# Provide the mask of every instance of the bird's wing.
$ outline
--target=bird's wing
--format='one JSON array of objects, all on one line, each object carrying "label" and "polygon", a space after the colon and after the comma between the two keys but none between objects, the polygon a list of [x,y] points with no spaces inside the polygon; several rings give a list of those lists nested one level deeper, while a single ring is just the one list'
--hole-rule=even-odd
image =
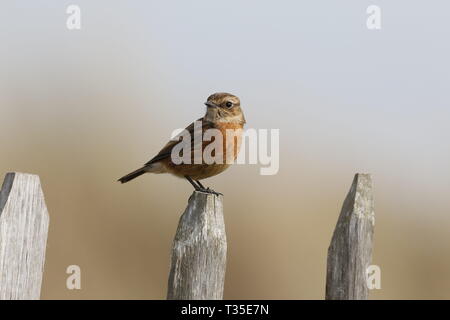
[{"label": "bird's wing", "polygon": [[[172,148],[180,142],[180,138],[182,134],[180,134],[167,143],[155,157],[154,157],[148,162],[144,165],[146,166],[150,165],[154,163],[162,160],[171,157]],[[202,134],[205,130],[215,128],[214,123],[209,121],[205,121],[202,117],[196,121],[201,121],[202,127]],[[185,129],[189,132],[191,138],[190,142],[191,148],[192,151],[196,147],[194,144],[194,122]],[[202,143],[201,140],[200,138],[200,143]]]}]

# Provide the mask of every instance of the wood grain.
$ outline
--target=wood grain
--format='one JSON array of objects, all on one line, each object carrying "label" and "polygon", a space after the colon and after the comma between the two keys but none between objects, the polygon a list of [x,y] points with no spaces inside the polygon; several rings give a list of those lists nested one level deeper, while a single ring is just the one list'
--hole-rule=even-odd
[{"label": "wood grain", "polygon": [[40,183],[39,177],[35,175],[19,173],[9,173],[6,177],[0,195],[0,300],[10,300],[39,299],[43,273],[49,218]]},{"label": "wood grain", "polygon": [[373,195],[372,192],[372,180],[370,174],[356,174],[349,192],[344,202],[328,251],[326,290],[326,299],[331,300],[363,300],[368,298],[367,275],[367,269],[371,262],[372,256],[373,236],[375,220]]},{"label": "wood grain", "polygon": [[168,285],[167,299],[186,300],[222,299],[225,275],[227,246],[222,201],[224,197],[195,191],[189,199],[187,207],[180,219],[173,244],[171,264]]}]

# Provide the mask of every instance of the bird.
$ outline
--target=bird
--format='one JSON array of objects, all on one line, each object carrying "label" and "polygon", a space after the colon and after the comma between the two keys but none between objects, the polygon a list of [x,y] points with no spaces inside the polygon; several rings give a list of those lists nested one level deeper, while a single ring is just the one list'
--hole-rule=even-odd
[{"label": "bird", "polygon": [[[146,173],[169,173],[175,176],[186,179],[194,188],[197,191],[218,195],[221,194],[208,187],[207,188],[199,181],[219,174],[226,170],[237,157],[241,144],[243,128],[246,122],[241,106],[240,99],[236,96],[232,94],[224,92],[218,92],[209,96],[204,104],[206,105],[206,112],[204,116],[186,127],[185,132],[189,133],[191,141],[181,141],[179,135],[167,143],[153,158],[140,168],[118,179],[122,184],[130,181]],[[216,133],[220,133],[222,137],[222,143],[219,148],[214,148],[210,155],[221,161],[205,161],[204,157],[199,161],[195,161],[195,152],[199,150],[203,153],[207,147],[217,139],[215,136],[209,140],[201,138],[201,141],[195,140],[196,128],[200,130],[201,137],[205,137],[205,133],[211,129]],[[190,143],[189,150],[190,161],[181,162],[173,160],[172,152],[178,143]],[[233,134],[227,134],[230,130]],[[217,144],[221,144],[219,139]]]}]

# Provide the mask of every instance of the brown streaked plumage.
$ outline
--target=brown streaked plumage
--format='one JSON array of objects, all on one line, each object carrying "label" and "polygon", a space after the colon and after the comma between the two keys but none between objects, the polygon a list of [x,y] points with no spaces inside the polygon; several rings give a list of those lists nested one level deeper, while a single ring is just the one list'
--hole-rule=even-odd
[{"label": "brown streaked plumage", "polygon": [[[186,128],[191,137],[191,164],[186,163],[176,164],[171,160],[172,149],[180,142],[176,140],[168,142],[161,150],[158,154],[149,161],[141,168],[119,179],[120,183],[125,183],[136,178],[145,173],[170,173],[176,176],[185,178],[193,185],[196,190],[218,194],[208,188],[204,188],[200,181],[218,174],[227,169],[232,161],[236,159],[240,147],[243,127],[245,123],[245,119],[240,104],[239,98],[229,93],[216,93],[209,96],[205,104],[207,107],[206,114],[198,120],[201,124],[202,135],[209,129],[219,130],[223,138],[222,149],[212,153],[216,159],[220,159],[222,163],[206,163],[202,156],[202,162],[198,164],[194,164],[194,149],[199,149],[200,145],[196,146],[194,143],[194,122]],[[214,142],[214,138],[213,141],[205,141],[201,142],[201,150],[203,155],[203,151],[209,144]],[[234,136],[227,134],[227,130],[234,130]]]}]

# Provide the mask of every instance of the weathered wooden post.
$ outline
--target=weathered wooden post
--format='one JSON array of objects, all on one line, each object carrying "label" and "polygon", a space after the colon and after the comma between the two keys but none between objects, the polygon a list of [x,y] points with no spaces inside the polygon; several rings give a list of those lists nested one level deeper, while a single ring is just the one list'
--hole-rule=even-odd
[{"label": "weathered wooden post", "polygon": [[222,201],[224,197],[195,191],[189,199],[188,205],[180,219],[173,244],[170,273],[169,275],[167,299],[188,300],[223,299],[227,246]]},{"label": "weathered wooden post", "polygon": [[374,212],[374,204],[372,190],[372,182],[370,174],[356,174],[349,192],[344,202],[328,251],[326,290],[326,299],[333,300],[363,300],[368,298],[367,273],[367,269],[370,264],[372,256],[372,243],[375,219]]},{"label": "weathered wooden post", "polygon": [[19,173],[7,173],[0,194],[0,300],[22,300],[39,299],[43,273],[49,218],[40,183],[39,177],[35,175]]}]

